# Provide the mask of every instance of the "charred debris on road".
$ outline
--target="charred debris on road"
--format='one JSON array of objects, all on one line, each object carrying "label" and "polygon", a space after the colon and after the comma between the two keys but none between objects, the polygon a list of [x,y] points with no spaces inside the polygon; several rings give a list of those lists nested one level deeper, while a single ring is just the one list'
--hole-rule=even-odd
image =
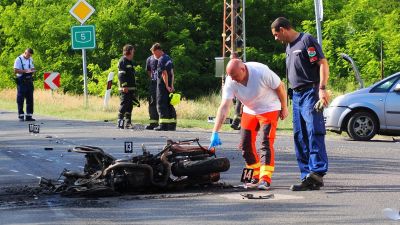
[{"label": "charred debris on road", "polygon": [[92,146],[77,146],[72,149],[73,152],[85,154],[86,161],[83,172],[75,171],[64,169],[59,178],[55,180],[47,179],[42,177],[39,182],[40,187],[42,192],[55,193],[64,196],[76,197],[81,196],[93,197],[108,196],[114,196],[129,193],[153,193],[177,190],[183,190],[188,187],[203,186],[212,186],[222,188],[230,186],[218,182],[220,178],[220,172],[224,172],[229,169],[230,163],[228,159],[224,157],[216,157],[214,148],[210,150],[200,145],[199,139],[194,139],[175,142],[169,139],[162,150],[156,154],[151,154],[143,147],[141,155],[135,156],[128,159],[117,159],[100,148]]}]

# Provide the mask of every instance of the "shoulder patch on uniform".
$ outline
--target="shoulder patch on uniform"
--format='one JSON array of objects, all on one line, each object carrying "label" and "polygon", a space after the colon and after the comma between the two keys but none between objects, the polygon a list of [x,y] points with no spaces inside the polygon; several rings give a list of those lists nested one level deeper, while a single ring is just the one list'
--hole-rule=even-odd
[{"label": "shoulder patch on uniform", "polygon": [[314,47],[311,47],[307,48],[307,50],[308,54],[310,62],[310,63],[314,63],[314,62],[318,61],[318,57],[316,55],[316,51]]},{"label": "shoulder patch on uniform", "polygon": [[316,56],[316,51],[314,47],[309,47],[307,50],[308,54],[310,58]]}]

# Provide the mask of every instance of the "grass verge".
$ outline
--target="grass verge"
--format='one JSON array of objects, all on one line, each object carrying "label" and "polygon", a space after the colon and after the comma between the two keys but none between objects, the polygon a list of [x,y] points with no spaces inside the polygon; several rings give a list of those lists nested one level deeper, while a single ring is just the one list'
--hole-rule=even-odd
[{"label": "grass verge", "polygon": [[[119,105],[119,96],[111,96],[107,109],[103,104],[103,98],[95,96],[88,96],[88,106],[85,107],[83,96],[61,94],[55,91],[40,90],[35,90],[34,96],[35,108],[34,106],[35,114],[50,116],[63,119],[91,120],[94,121],[116,121]],[[221,99],[220,95],[216,94],[212,94],[209,96],[203,97],[196,100],[183,100],[176,108],[178,120],[178,126],[185,128],[198,128],[212,130],[213,124],[207,122],[208,116],[215,116]],[[2,109],[16,112],[16,89],[4,89],[0,91],[0,108]],[[141,107],[133,109],[133,114],[132,118],[134,123],[148,124],[148,102],[141,100]],[[292,117],[290,113],[289,117],[283,121],[279,120],[278,130],[292,131]],[[222,129],[225,131],[232,130],[228,125],[224,125]],[[230,113],[229,117],[233,118],[233,108]]]}]

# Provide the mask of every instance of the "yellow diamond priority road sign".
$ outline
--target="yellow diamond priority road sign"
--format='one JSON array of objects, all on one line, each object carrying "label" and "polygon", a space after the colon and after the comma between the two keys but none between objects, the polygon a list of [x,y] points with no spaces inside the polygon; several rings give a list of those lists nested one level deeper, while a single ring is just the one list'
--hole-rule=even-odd
[{"label": "yellow diamond priority road sign", "polygon": [[73,16],[82,24],[94,13],[95,9],[88,3],[84,0],[78,0],[76,4],[71,8],[70,13]]}]

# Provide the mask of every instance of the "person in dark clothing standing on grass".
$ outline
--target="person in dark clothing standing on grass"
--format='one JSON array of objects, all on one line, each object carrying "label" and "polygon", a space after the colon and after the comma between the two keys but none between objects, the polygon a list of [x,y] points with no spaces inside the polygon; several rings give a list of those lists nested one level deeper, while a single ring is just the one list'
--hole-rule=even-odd
[{"label": "person in dark clothing standing on grass", "polygon": [[[33,53],[33,49],[27,48],[24,53],[17,57],[14,64],[14,73],[16,74],[17,90],[17,95],[18,115],[19,121],[36,121],[32,117],[34,107],[34,103],[33,92],[34,92],[33,77],[35,70],[32,57]],[[26,98],[26,115],[23,110],[24,106],[24,102]]]},{"label": "person in dark clothing standing on grass", "polygon": [[158,73],[157,71],[158,61],[154,56],[153,54],[147,58],[146,63],[146,69],[150,80],[149,87],[149,93],[148,102],[149,106],[148,108],[150,120],[150,124],[148,126],[144,127],[149,130],[152,130],[158,126],[159,115],[158,115],[156,98],[157,90],[157,77]]},{"label": "person in dark clothing standing on grass", "polygon": [[325,144],[325,125],[321,106],[327,106],[329,101],[329,97],[326,90],[329,74],[329,69],[328,62],[323,53],[320,44],[309,34],[295,31],[288,20],[283,17],[278,17],[271,25],[272,33],[276,40],[287,45],[286,50],[286,68],[288,75],[289,82],[293,90],[293,126],[295,150],[300,172],[301,183],[289,187],[293,191],[319,190],[324,184],[323,177],[328,172],[328,159]]},{"label": "person in dark clothing standing on grass", "polygon": [[118,117],[118,127],[122,129],[124,128],[128,129],[132,128],[132,121],[131,119],[132,115],[132,111],[134,103],[139,104],[135,97],[136,86],[135,81],[135,71],[134,64],[132,60],[134,55],[134,46],[128,44],[123,47],[123,57],[119,60],[118,67],[119,92],[120,94],[120,105]]},{"label": "person in dark clothing standing on grass", "polygon": [[152,53],[158,61],[157,70],[157,92],[156,96],[157,100],[157,109],[159,116],[159,126],[153,129],[159,131],[176,131],[176,112],[174,107],[170,103],[170,93],[174,93],[174,73],[172,59],[168,55],[164,53],[159,43],[155,43],[151,48]]}]

